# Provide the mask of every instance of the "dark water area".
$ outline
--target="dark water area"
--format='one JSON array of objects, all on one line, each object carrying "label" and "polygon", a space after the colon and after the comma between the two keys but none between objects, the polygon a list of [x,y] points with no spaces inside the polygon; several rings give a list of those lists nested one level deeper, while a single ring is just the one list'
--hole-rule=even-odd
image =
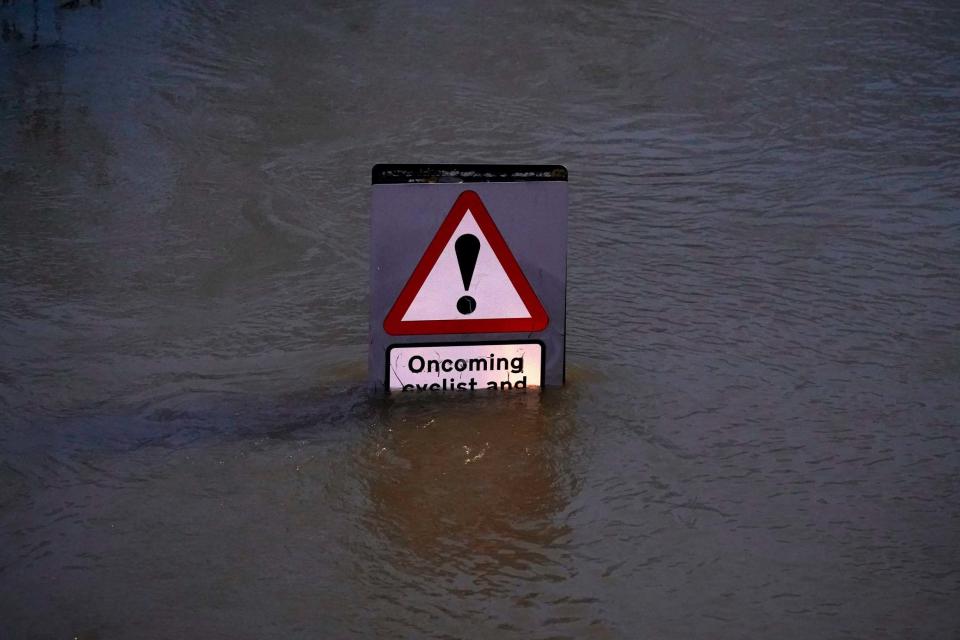
[{"label": "dark water area", "polygon": [[[951,1],[865,2],[435,3],[36,2],[3,0],[0,17],[0,638],[957,638],[960,622],[960,5]],[[366,388],[369,170],[377,162],[563,163],[570,171],[567,387],[538,395],[386,399]]]}]

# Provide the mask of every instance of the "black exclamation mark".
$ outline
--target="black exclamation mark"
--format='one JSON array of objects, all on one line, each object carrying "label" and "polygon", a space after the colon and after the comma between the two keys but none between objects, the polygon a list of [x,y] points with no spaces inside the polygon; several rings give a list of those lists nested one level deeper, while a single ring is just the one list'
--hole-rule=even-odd
[{"label": "black exclamation mark", "polygon": [[[480,240],[472,234],[466,234],[459,237],[455,242],[455,250],[465,291],[469,291],[470,285],[475,268],[480,248]],[[473,312],[477,307],[475,299],[468,295],[463,295],[457,302],[457,309],[462,314],[467,315]]]}]

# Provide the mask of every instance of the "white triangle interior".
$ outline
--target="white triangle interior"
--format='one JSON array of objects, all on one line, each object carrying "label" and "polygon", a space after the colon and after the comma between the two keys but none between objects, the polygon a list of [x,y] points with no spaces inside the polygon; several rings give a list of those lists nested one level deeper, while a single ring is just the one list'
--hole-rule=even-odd
[{"label": "white triangle interior", "polygon": [[[513,285],[471,212],[468,209],[404,315],[401,321],[498,319],[530,318],[531,314]],[[464,287],[455,250],[455,241],[464,234],[472,234],[480,240],[480,247],[476,265],[468,291]],[[457,302],[465,294],[476,300],[476,308],[471,314],[461,314],[457,308]]]}]

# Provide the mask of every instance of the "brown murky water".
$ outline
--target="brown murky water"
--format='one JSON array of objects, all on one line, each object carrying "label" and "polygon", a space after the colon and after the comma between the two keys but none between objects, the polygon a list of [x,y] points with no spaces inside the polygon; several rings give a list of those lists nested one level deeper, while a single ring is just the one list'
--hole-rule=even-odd
[{"label": "brown murky water", "polygon": [[[960,12],[955,2],[537,3],[74,2],[5,1],[0,6],[0,412],[0,638],[268,638],[421,637],[458,638],[953,638],[960,632],[960,332]],[[388,400],[365,390],[368,183],[371,164],[385,162],[563,162],[571,173],[568,387],[539,396]]]}]

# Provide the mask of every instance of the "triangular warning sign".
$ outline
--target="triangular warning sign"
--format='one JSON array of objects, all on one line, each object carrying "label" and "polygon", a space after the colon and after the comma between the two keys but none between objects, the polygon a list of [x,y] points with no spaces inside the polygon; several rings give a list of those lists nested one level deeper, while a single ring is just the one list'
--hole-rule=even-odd
[{"label": "triangular warning sign", "polygon": [[391,335],[533,332],[544,330],[548,323],[548,315],[476,192],[466,190],[457,199],[384,320],[384,329]]}]

